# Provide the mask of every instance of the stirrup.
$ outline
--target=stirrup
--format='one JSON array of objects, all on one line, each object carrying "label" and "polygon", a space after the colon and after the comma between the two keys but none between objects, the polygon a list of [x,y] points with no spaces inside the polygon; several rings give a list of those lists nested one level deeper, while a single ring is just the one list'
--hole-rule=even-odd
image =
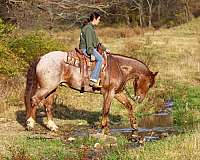
[{"label": "stirrup", "polygon": [[89,85],[92,87],[97,88],[101,88],[103,87],[99,84],[99,80],[96,82],[92,80],[91,79]]}]

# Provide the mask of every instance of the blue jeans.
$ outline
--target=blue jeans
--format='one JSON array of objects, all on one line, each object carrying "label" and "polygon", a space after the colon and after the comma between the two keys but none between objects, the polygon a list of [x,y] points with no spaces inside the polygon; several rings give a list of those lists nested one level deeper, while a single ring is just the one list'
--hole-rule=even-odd
[{"label": "blue jeans", "polygon": [[[95,49],[94,48],[93,53],[94,57],[95,55],[96,65],[93,71],[92,70],[91,79],[98,80],[99,78],[99,76],[103,62],[103,58],[101,54]],[[82,49],[83,53],[88,57],[88,55],[86,51],[86,49]]]}]

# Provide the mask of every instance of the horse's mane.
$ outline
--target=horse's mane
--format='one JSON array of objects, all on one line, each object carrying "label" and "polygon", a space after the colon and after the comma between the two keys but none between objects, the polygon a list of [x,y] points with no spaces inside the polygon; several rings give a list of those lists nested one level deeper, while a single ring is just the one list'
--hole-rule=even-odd
[{"label": "horse's mane", "polygon": [[137,63],[137,64],[140,68],[142,70],[146,72],[147,73],[151,73],[151,72],[146,64],[140,60],[139,60],[135,58],[130,57],[123,55],[116,54],[112,54],[113,57],[117,59],[118,59],[119,64],[120,63],[123,63],[127,65],[130,64],[128,65],[133,65],[133,63]]}]

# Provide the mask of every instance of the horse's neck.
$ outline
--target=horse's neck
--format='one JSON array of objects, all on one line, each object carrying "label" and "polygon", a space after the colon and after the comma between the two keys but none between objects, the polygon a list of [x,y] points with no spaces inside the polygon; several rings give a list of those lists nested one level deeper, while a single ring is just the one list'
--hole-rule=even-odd
[{"label": "horse's neck", "polygon": [[142,74],[148,74],[150,72],[148,68],[145,64],[138,60],[123,56],[117,55],[113,55],[114,58],[118,66],[119,66],[120,72],[122,72],[125,77],[127,80],[132,79]]}]

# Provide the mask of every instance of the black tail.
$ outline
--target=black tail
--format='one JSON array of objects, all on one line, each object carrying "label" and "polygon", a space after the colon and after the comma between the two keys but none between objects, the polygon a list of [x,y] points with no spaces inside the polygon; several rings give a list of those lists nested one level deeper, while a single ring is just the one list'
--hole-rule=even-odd
[{"label": "black tail", "polygon": [[27,75],[26,87],[24,97],[24,101],[26,109],[26,118],[29,118],[31,109],[31,99],[32,97],[36,92],[38,83],[37,78],[36,71],[36,67],[40,59],[40,58],[36,60],[30,65],[30,66],[28,70]]}]

